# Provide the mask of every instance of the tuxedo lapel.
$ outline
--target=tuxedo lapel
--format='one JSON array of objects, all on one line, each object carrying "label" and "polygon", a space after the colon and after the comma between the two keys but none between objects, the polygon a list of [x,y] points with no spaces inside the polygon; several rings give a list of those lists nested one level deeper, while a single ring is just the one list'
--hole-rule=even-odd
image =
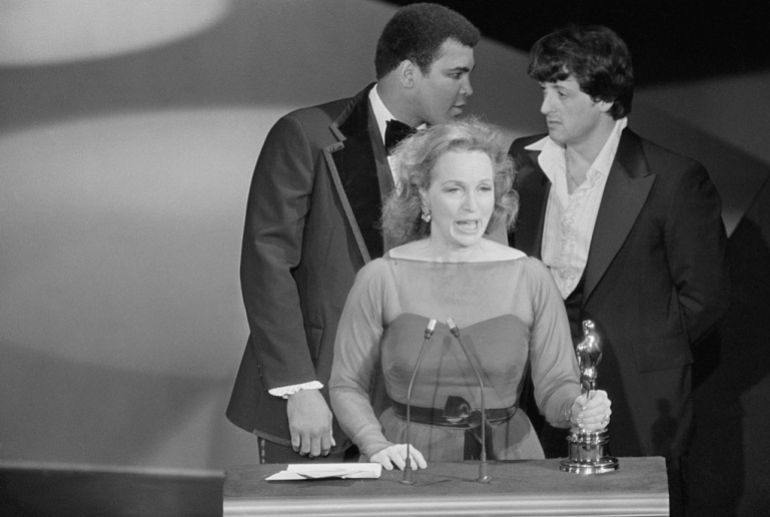
[{"label": "tuxedo lapel", "polygon": [[[383,144],[372,138],[369,131],[371,115],[368,100],[369,87],[356,96],[348,107],[332,124],[331,129],[338,141],[323,152],[332,180],[357,243],[365,262],[383,254],[383,241],[379,226],[382,202],[379,170],[383,167],[387,168],[387,158],[376,158],[385,153]],[[376,154],[373,142],[380,143]]]},{"label": "tuxedo lapel", "polygon": [[627,129],[623,133],[605,187],[592,237],[585,273],[585,283],[583,296],[584,304],[588,299],[627,237],[645,203],[656,176],[650,172],[637,135]]}]

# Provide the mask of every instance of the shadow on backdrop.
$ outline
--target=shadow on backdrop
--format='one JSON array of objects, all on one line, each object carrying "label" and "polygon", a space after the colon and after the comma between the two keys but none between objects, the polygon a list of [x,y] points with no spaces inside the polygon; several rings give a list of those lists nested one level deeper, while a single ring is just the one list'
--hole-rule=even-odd
[{"label": "shadow on backdrop", "polygon": [[694,374],[695,389],[693,394],[696,422],[688,470],[689,501],[687,515],[692,516],[754,516],[764,513],[770,504],[770,448],[766,442],[770,432],[770,414],[767,410],[767,402],[770,398],[770,356],[767,349],[770,332],[770,182],[765,182],[753,204],[728,241],[728,260],[731,282],[731,305],[719,329],[720,339],[704,345],[696,351]]}]

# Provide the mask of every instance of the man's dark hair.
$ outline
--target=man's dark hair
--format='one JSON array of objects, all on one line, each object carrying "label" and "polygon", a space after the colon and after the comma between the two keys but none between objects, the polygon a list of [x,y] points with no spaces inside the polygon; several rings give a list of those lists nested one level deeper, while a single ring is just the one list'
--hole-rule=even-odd
[{"label": "man's dark hair", "polygon": [[614,103],[609,113],[616,120],[630,114],[633,95],[633,70],[631,56],[625,42],[613,31],[606,27],[597,25],[583,26],[572,24],[554,31],[539,39],[532,47],[528,69],[529,76],[540,82],[554,82],[567,79],[571,74],[576,79],[582,91],[592,98]]},{"label": "man's dark hair", "polygon": [[400,8],[385,26],[378,42],[375,59],[375,68],[377,80],[394,69],[404,60],[411,60],[418,65],[422,73],[428,73],[442,44],[449,38],[465,46],[475,47],[480,39],[480,31],[462,15],[444,6],[430,3],[416,3]]}]

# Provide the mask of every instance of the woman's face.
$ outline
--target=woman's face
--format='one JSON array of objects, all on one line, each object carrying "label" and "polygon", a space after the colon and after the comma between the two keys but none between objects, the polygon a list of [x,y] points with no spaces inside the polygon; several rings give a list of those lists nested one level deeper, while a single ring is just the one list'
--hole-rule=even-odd
[{"label": "woman's face", "polygon": [[491,161],[487,154],[481,151],[461,151],[449,151],[438,159],[431,173],[431,183],[427,190],[421,191],[423,204],[431,210],[431,240],[435,243],[451,249],[467,248],[479,242],[487,227],[495,205],[494,188],[494,173]]}]

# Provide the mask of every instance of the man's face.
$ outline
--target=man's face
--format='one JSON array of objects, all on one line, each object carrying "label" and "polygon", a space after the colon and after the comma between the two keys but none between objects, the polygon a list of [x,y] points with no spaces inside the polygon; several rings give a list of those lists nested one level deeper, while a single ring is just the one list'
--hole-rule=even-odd
[{"label": "man's face", "polygon": [[416,96],[414,106],[414,115],[419,119],[419,123],[437,124],[446,122],[461,115],[467,98],[474,93],[470,83],[470,73],[474,67],[474,53],[471,47],[465,46],[449,38],[442,45],[439,50],[438,56],[433,62],[428,72],[424,74],[418,68],[415,77]]},{"label": "man's face", "polygon": [[563,146],[575,146],[590,140],[597,130],[611,103],[593,100],[590,96],[582,91],[576,79],[571,74],[567,79],[554,82],[541,83],[543,98],[540,111],[545,116],[549,135],[555,142]]}]

